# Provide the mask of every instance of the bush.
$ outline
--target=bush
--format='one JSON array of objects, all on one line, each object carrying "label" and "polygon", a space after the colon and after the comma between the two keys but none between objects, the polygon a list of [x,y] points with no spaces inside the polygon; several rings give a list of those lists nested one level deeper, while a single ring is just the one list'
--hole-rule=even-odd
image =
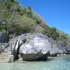
[{"label": "bush", "polygon": [[32,8],[30,6],[26,7],[30,10],[32,10]]},{"label": "bush", "polygon": [[11,2],[14,2],[14,0],[11,0]]},{"label": "bush", "polygon": [[63,43],[67,44],[67,39],[68,39],[66,35],[62,34],[60,37],[60,39]]},{"label": "bush", "polygon": [[59,38],[59,34],[56,30],[56,28],[52,27],[53,28],[48,27],[44,29],[44,34],[45,34],[49,37],[53,38],[55,40]]},{"label": "bush", "polygon": [[29,18],[33,18],[33,15],[31,11],[29,11],[28,10],[27,15]]},{"label": "bush", "polygon": [[4,29],[5,29],[5,25],[0,25],[0,31]]}]

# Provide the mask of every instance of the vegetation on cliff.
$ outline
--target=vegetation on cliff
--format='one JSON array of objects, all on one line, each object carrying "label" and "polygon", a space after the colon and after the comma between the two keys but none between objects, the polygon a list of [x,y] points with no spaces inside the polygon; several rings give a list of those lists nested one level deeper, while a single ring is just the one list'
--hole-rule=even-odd
[{"label": "vegetation on cliff", "polygon": [[[19,3],[15,0],[0,0],[0,31],[2,31],[6,32],[7,35],[13,34],[18,35],[25,33],[42,33],[55,40],[58,40],[67,45],[70,46],[70,37],[66,34],[65,33],[60,31],[53,27],[49,27],[45,22],[43,18],[42,18],[37,14],[34,12],[30,6],[26,7],[23,6],[23,7],[19,5]],[[5,22],[7,24],[2,24],[2,22]]]}]

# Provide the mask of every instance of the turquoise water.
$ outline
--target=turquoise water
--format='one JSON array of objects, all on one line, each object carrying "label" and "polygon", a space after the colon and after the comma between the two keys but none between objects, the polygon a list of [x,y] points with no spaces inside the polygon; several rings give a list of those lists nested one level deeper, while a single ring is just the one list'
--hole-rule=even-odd
[{"label": "turquoise water", "polygon": [[0,63],[0,70],[70,70],[70,55],[65,55],[67,56],[56,57],[52,59],[51,58],[47,61],[40,61],[38,62],[39,61],[33,62],[21,62],[7,63]]}]

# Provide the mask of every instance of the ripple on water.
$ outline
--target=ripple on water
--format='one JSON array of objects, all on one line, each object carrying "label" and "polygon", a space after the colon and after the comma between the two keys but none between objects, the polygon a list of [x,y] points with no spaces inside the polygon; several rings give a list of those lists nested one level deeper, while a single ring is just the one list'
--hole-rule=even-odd
[{"label": "ripple on water", "polygon": [[0,70],[70,70],[70,55],[65,55],[67,56],[60,57],[56,57],[53,59],[46,61],[40,61],[38,62],[39,61],[33,62],[21,62],[7,63],[0,63]]}]

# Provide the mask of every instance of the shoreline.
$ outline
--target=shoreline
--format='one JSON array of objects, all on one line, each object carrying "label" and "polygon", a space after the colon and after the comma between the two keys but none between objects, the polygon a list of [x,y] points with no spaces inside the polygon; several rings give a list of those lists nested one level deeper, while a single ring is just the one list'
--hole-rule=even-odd
[{"label": "shoreline", "polygon": [[[36,62],[34,61],[26,61],[22,60],[22,58],[17,59],[19,60],[13,61],[13,55],[10,55],[0,54],[0,63],[8,63],[21,62]],[[56,57],[60,57],[68,55],[70,55],[70,54],[57,54],[57,56],[51,56],[47,57],[47,60],[45,61],[50,61],[54,59]],[[45,60],[40,60],[43,61]],[[38,62],[38,61],[37,60],[37,62]]]}]

